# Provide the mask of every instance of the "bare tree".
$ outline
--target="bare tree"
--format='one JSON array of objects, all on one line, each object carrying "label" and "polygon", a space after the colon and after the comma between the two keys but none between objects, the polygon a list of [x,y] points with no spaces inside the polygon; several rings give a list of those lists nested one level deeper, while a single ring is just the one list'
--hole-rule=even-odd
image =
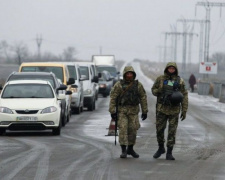
[{"label": "bare tree", "polygon": [[28,56],[29,52],[28,54],[28,49],[26,45],[24,43],[20,42],[18,44],[17,42],[14,46],[13,45],[11,49],[16,53],[16,59],[18,60],[16,60],[19,65],[21,64],[23,59]]},{"label": "bare tree", "polygon": [[8,53],[9,47],[8,43],[4,40],[3,39],[0,43],[0,49],[1,53],[3,53],[6,58],[7,62],[9,61],[9,54]]},{"label": "bare tree", "polygon": [[75,47],[72,47],[71,46],[67,47],[65,50],[64,48],[63,55],[63,59],[66,61],[71,61],[75,59],[74,56],[76,55],[76,51]]}]

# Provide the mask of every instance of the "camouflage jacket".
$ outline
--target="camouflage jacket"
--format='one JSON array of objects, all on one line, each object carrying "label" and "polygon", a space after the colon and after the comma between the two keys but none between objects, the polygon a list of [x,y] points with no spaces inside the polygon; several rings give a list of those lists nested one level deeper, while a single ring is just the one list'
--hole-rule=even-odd
[{"label": "camouflage jacket", "polygon": [[[170,115],[176,114],[180,112],[180,110],[183,111],[187,111],[188,107],[188,93],[185,87],[185,83],[183,79],[181,77],[179,82],[180,83],[180,87],[179,90],[183,95],[183,99],[180,106],[174,106],[166,105],[161,103],[161,99],[163,94],[163,84],[164,80],[168,80],[169,79],[173,81],[177,81],[178,77],[178,71],[176,63],[171,62],[169,63],[168,63],[164,71],[164,75],[159,76],[154,83],[152,87],[152,94],[157,97],[156,111],[161,112],[165,114]],[[176,74],[169,76],[167,73],[167,68],[170,66],[174,66],[176,69]]]},{"label": "camouflage jacket", "polygon": [[[120,97],[123,92],[123,88],[120,81],[118,81],[114,86],[111,91],[110,96],[109,112],[112,114],[115,113],[116,109],[116,103],[117,97],[121,98]],[[148,110],[147,100],[147,96],[144,88],[142,84],[138,81],[137,81],[133,80],[138,83],[137,86],[138,96],[140,104],[142,111],[143,114],[147,114]],[[139,104],[136,105],[120,106],[119,107],[119,111],[126,110],[127,108],[127,112],[132,112],[135,114],[136,114],[140,111]],[[132,66],[126,66],[124,69],[123,73],[123,77],[122,84],[130,84],[130,82],[126,82],[124,76],[126,72],[130,71],[134,73],[134,80],[136,76],[136,74]],[[129,107],[129,111],[128,109]],[[120,100],[121,102],[121,99]]]}]

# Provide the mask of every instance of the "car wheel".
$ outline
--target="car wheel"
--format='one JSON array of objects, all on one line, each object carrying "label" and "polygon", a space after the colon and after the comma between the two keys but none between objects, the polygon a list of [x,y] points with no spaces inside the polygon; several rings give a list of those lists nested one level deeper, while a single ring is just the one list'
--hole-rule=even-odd
[{"label": "car wheel", "polygon": [[57,128],[52,129],[53,136],[54,135],[60,135],[61,133],[61,124],[62,126],[61,119],[59,125]]},{"label": "car wheel", "polygon": [[83,107],[84,106],[80,107],[80,111],[83,112]]},{"label": "car wheel", "polygon": [[91,101],[93,102],[88,106],[88,111],[93,111],[94,109],[95,100]]},{"label": "car wheel", "polygon": [[104,92],[103,97],[107,97],[107,93],[105,93]]},{"label": "car wheel", "polygon": [[96,104],[94,100],[93,105],[93,110],[97,109],[96,108]]},{"label": "car wheel", "polygon": [[69,111],[67,115],[67,124],[70,120],[71,112],[73,111]]},{"label": "car wheel", "polygon": [[61,115],[61,120],[63,128],[66,124],[67,117],[65,112],[64,115]]},{"label": "car wheel", "polygon": [[0,135],[3,135],[6,131],[4,128],[0,128]]},{"label": "car wheel", "polygon": [[75,114],[80,114],[81,110],[81,108],[79,107],[75,108],[74,109]]}]

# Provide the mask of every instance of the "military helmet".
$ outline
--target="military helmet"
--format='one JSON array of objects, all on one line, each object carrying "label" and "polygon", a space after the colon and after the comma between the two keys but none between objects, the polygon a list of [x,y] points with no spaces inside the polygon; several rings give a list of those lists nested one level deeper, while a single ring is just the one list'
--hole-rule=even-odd
[{"label": "military helmet", "polygon": [[179,91],[174,91],[171,96],[170,99],[171,104],[173,105],[177,105],[182,102],[183,98],[183,94]]}]

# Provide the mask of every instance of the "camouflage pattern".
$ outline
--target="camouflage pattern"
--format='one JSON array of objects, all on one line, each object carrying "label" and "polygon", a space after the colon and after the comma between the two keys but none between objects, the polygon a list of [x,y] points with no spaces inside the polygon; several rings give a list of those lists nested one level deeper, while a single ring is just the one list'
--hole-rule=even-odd
[{"label": "camouflage pattern", "polygon": [[[118,107],[118,119],[119,137],[119,141],[120,145],[134,145],[136,141],[137,130],[140,128],[140,122],[139,124],[138,114],[140,110],[139,104],[133,105],[122,105],[121,103]],[[118,96],[119,98],[119,102],[123,102],[123,97],[127,97],[125,96],[120,97],[123,91],[131,82],[133,81],[129,82],[125,80],[125,75],[127,71],[133,72],[134,76],[134,80],[136,78],[136,74],[132,66],[127,66],[124,68],[123,75],[123,79],[122,81],[118,81],[114,86],[111,91],[110,96],[109,112],[112,114],[116,112],[116,100]],[[132,80],[136,82],[137,82],[137,94],[139,98],[140,106],[141,106],[142,114],[147,114],[148,110],[147,100],[147,96],[144,88],[142,84],[138,81]],[[136,91],[136,88],[134,88],[134,91]]]},{"label": "camouflage pattern", "polygon": [[[180,111],[187,111],[188,107],[188,93],[185,87],[184,79],[180,78],[179,91],[183,94],[183,98],[182,102],[178,105],[174,106],[162,103],[162,99],[166,88],[169,88],[169,86],[164,85],[164,80],[170,80],[173,82],[178,81],[178,71],[176,63],[172,62],[169,62],[166,66],[164,71],[164,75],[159,76],[154,83],[152,87],[152,95],[157,96],[156,113],[156,124],[157,140],[159,144],[163,144],[165,142],[164,135],[164,131],[166,127],[167,121],[169,121],[169,127],[168,132],[167,145],[168,147],[172,147],[175,143],[176,130],[177,130],[179,115]],[[171,66],[175,67],[176,71],[175,70],[176,73],[170,76],[168,75],[167,70],[167,69],[170,65]]]},{"label": "camouflage pattern", "polygon": [[167,121],[168,119],[169,124],[168,129],[167,146],[168,147],[173,147],[175,143],[176,133],[177,128],[178,124],[179,114],[169,115],[163,114],[165,113],[158,112],[157,116],[156,127],[157,138],[158,144],[164,144],[165,140],[164,135],[165,128],[166,130]]},{"label": "camouflage pattern", "polygon": [[169,63],[168,63],[164,71],[164,75],[159,76],[154,83],[152,89],[152,94],[157,97],[156,111],[163,112],[163,113],[168,115],[179,114],[180,110],[183,111],[187,111],[188,107],[188,93],[185,87],[185,83],[183,79],[181,77],[180,80],[180,92],[184,95],[183,100],[181,104],[181,106],[176,106],[164,105],[161,103],[160,102],[161,97],[162,99],[163,93],[163,84],[164,80],[166,80],[170,79],[170,77],[166,72],[167,68],[170,66],[174,66],[176,69],[176,74],[171,76],[171,80],[173,81],[177,80],[178,76],[178,71],[176,63],[172,62],[171,62]]}]

